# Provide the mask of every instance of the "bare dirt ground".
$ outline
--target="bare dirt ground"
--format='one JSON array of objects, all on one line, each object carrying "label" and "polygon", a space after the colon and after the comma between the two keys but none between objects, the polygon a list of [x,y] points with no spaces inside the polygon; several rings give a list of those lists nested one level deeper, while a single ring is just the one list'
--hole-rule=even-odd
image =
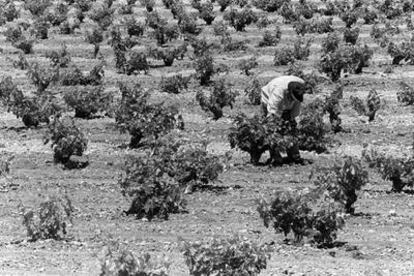
[{"label": "bare dirt ground", "polygon": [[[370,26],[363,26],[360,40],[374,46],[375,54],[370,66],[362,75],[352,75],[345,79],[345,96],[343,102],[343,126],[352,131],[335,135],[333,147],[325,154],[302,152],[303,156],[314,161],[312,166],[254,167],[248,163],[248,155],[234,150],[232,163],[221,176],[216,185],[230,188],[223,191],[200,191],[186,196],[188,203],[188,213],[172,215],[168,221],[142,221],[123,214],[130,204],[121,194],[118,182],[128,150],[123,147],[128,141],[128,135],[119,133],[112,118],[76,121],[87,135],[89,142],[87,154],[91,164],[83,170],[65,170],[54,164],[50,145],[44,145],[42,139],[45,128],[25,129],[21,121],[3,109],[0,113],[0,154],[16,156],[11,165],[10,182],[1,179],[0,208],[0,275],[98,275],[100,270],[98,255],[104,246],[114,240],[136,253],[148,252],[154,255],[166,254],[172,262],[170,275],[189,275],[183,258],[177,247],[177,237],[195,241],[210,236],[226,237],[237,233],[258,241],[275,242],[273,252],[267,268],[262,275],[414,275],[414,193],[389,194],[391,184],[381,179],[374,171],[370,171],[370,181],[361,192],[355,205],[357,216],[346,217],[346,227],[339,232],[338,240],[345,245],[329,249],[320,249],[308,246],[295,246],[282,244],[283,236],[265,228],[257,213],[255,200],[262,195],[269,197],[273,191],[283,189],[299,189],[311,186],[308,177],[314,165],[329,165],[335,158],[347,155],[360,156],[364,143],[369,143],[396,153],[410,150],[414,125],[413,108],[400,106],[396,101],[397,82],[403,79],[412,85],[413,66],[395,66],[393,73],[384,74],[385,66],[391,60],[369,37]],[[69,226],[67,239],[62,241],[48,240],[28,243],[18,205],[37,206],[45,195],[63,190],[67,191],[76,209],[73,224]],[[227,138],[232,116],[239,112],[255,112],[256,108],[246,104],[246,96],[239,96],[234,110],[226,110],[226,116],[215,123],[202,112],[195,100],[195,89],[202,89],[195,86],[182,94],[175,96],[154,92],[154,96],[179,103],[183,111],[187,131],[207,131],[212,141],[210,148],[212,152],[221,154],[231,150]],[[214,61],[228,64],[231,70],[227,78],[241,92],[248,80],[237,67],[237,62],[241,57],[259,56],[259,67],[253,71],[264,81],[283,73],[288,67],[273,67],[273,48],[256,49],[255,44],[263,31],[251,25],[246,32],[232,35],[251,41],[248,51],[229,54],[218,53]],[[65,36],[52,32],[48,40],[38,42],[28,60],[46,61],[46,50],[57,49],[65,42],[74,62],[83,70],[88,70],[96,61],[91,59],[92,47],[83,41],[81,34]],[[116,79],[139,80],[146,86],[156,88],[161,75],[172,72],[191,72],[191,62],[187,57],[182,61],[176,61],[173,66],[150,69],[149,74],[128,77],[115,74],[112,49],[105,44],[101,51],[106,60],[105,79],[106,89],[116,92]],[[387,102],[374,122],[368,123],[346,104],[350,94],[363,97],[374,87]],[[0,57],[1,76],[10,75],[21,88],[29,91],[35,89],[28,81],[24,72],[13,68],[7,57],[17,59],[17,52],[0,36],[0,46],[4,52]],[[310,69],[319,57],[319,39],[312,44],[312,57],[305,63]],[[294,36],[293,28],[286,25],[282,27],[283,43],[288,44]],[[204,34],[211,38],[212,27],[205,27]],[[306,102],[317,96],[310,95]],[[338,21],[336,27],[344,24]]]}]

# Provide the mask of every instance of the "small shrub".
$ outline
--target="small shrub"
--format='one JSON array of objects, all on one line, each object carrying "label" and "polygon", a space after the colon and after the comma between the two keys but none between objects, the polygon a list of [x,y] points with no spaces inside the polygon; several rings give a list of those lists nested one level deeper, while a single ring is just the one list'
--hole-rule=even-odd
[{"label": "small shrub", "polygon": [[154,8],[155,4],[155,1],[153,0],[139,0],[141,5],[148,11],[146,12],[152,12]]},{"label": "small shrub", "polygon": [[242,71],[243,72],[248,76],[251,74],[250,71],[258,66],[257,58],[254,56],[248,59],[244,59],[239,62],[239,67]]},{"label": "small shrub", "polygon": [[26,58],[24,53],[22,52],[20,52],[18,56],[18,60],[14,60],[13,63],[13,67],[22,70],[27,70],[29,66],[29,63]]},{"label": "small shrub", "polygon": [[60,118],[60,116],[56,116],[53,122],[49,123],[49,132],[48,137],[45,138],[45,144],[52,140],[51,146],[54,152],[54,162],[63,164],[65,166],[70,163],[70,158],[73,156],[82,156],[84,152],[87,148],[87,140],[84,135],[80,130],[75,124],[73,120],[69,117]]},{"label": "small shrub", "polygon": [[143,35],[145,30],[145,26],[141,23],[138,21],[137,21],[135,17],[130,17],[126,18],[125,22],[127,34],[130,36],[136,36],[138,37]]},{"label": "small shrub", "polygon": [[321,14],[325,15],[326,16],[333,16],[337,15],[341,12],[339,7],[332,1],[327,1],[324,6],[320,9]]},{"label": "small shrub", "polygon": [[258,46],[260,47],[264,47],[275,46],[280,42],[281,36],[281,31],[279,26],[278,26],[274,29],[276,30],[266,30],[263,35],[263,39],[259,42]]},{"label": "small shrub", "polygon": [[311,19],[318,10],[318,6],[313,3],[311,3],[307,1],[300,1],[299,3],[295,5],[295,12],[299,17],[303,17],[306,19]]},{"label": "small shrub", "polygon": [[391,41],[388,45],[387,50],[388,54],[393,58],[392,63],[393,65],[397,65],[402,61],[408,62],[410,64],[414,64],[414,53],[413,49],[414,43],[410,41],[408,42],[404,41],[398,44],[395,43]]},{"label": "small shrub", "polygon": [[347,156],[342,163],[338,163],[331,167],[324,169],[319,169],[319,174],[316,176],[314,184],[323,191],[327,191],[332,199],[341,203],[344,207],[346,212],[353,214],[355,209],[351,206],[357,201],[357,196],[356,192],[360,190],[368,181],[368,172],[362,168],[361,161]]},{"label": "small shrub", "polygon": [[96,1],[91,4],[91,8],[88,11],[86,15],[92,20],[98,24],[103,30],[105,30],[110,26],[113,21],[112,17],[113,15],[108,2],[102,1]]},{"label": "small shrub", "polygon": [[155,29],[159,26],[166,25],[167,23],[167,21],[159,15],[159,13],[155,10],[156,11],[148,12],[146,14],[146,20],[145,24],[149,27]]},{"label": "small shrub", "polygon": [[169,93],[178,94],[188,87],[188,83],[191,79],[188,77],[184,77],[180,74],[176,74],[168,77],[163,77],[161,78],[160,87],[161,91]]},{"label": "small shrub", "polygon": [[218,3],[220,7],[220,12],[224,12],[228,6],[229,7],[232,3],[232,0],[217,0]]},{"label": "small shrub", "polygon": [[81,70],[73,64],[72,64],[65,68],[61,69],[59,72],[59,84],[63,86],[71,86],[80,85],[82,84],[83,74]]},{"label": "small shrub", "polygon": [[265,151],[269,150],[270,154],[270,163],[273,163],[274,150],[285,152],[288,148],[297,143],[296,123],[290,120],[286,120],[275,116],[271,116],[264,118],[257,116],[250,118],[243,114],[240,114],[235,119],[235,127],[231,128],[230,134],[228,136],[229,141],[232,148],[236,147],[243,151],[249,153],[251,163],[255,165],[259,164],[260,158]]},{"label": "small shrub", "polygon": [[295,60],[294,53],[294,49],[286,46],[284,46],[281,48],[276,49],[274,56],[273,63],[275,66],[288,65],[289,63],[293,63]]},{"label": "small shrub", "polygon": [[293,55],[296,60],[305,60],[309,57],[310,53],[310,46],[312,42],[312,39],[310,39],[306,40],[300,37],[294,41],[293,48]]},{"label": "small shrub", "polygon": [[244,31],[246,26],[247,26],[253,23],[257,22],[258,19],[256,14],[249,8],[244,8],[240,10],[233,8],[232,8],[224,14],[223,19],[229,22],[230,25],[235,28],[236,31]]},{"label": "small shrub", "polygon": [[397,101],[405,105],[413,105],[414,103],[414,89],[406,83],[402,81],[401,83],[400,81],[400,88],[398,92],[397,93]]},{"label": "small shrub", "polygon": [[291,1],[289,0],[254,0],[252,3],[256,8],[261,9],[268,12],[275,12],[279,10],[284,3],[289,2]]},{"label": "small shrub", "polygon": [[207,54],[211,54],[211,49],[213,49],[215,45],[212,43],[207,42],[206,38],[199,38],[201,39],[194,37],[189,37],[191,47],[193,48],[194,55],[197,59],[198,58],[202,56],[207,53]]},{"label": "small shrub", "polygon": [[232,109],[237,94],[230,89],[226,83],[224,79],[220,79],[214,82],[213,90],[208,98],[203,94],[201,90],[196,93],[196,99],[199,103],[202,109],[206,112],[211,112],[213,115],[213,120],[217,120],[223,116],[223,108],[228,106]]},{"label": "small shrub", "polygon": [[25,9],[30,11],[32,14],[33,15],[37,17],[42,15],[48,7],[52,4],[50,0],[29,0],[24,2],[24,7]]},{"label": "small shrub", "polygon": [[351,95],[350,100],[352,108],[356,110],[359,115],[369,116],[368,117],[368,121],[373,121],[375,118],[376,112],[380,109],[381,105],[381,100],[377,92],[373,89],[371,89],[368,95],[365,103],[360,99],[357,97]]},{"label": "small shrub", "polygon": [[67,105],[75,110],[75,117],[79,118],[90,119],[94,117],[98,112],[102,112],[107,111],[111,104],[113,100],[112,94],[108,93],[104,93],[102,86],[77,86],[72,89],[64,94],[64,99]]},{"label": "small shrub", "polygon": [[92,69],[87,75],[82,77],[81,79],[81,83],[79,84],[86,85],[90,85],[94,86],[98,85],[102,85],[104,76],[104,62],[100,62],[92,68]]},{"label": "small shrub", "polygon": [[125,74],[129,75],[133,74],[138,73],[143,70],[146,75],[149,69],[149,65],[147,60],[147,56],[146,52],[133,50],[128,53],[128,59],[126,59],[125,64],[123,69],[125,73]]},{"label": "small shrub", "polygon": [[201,242],[200,241],[189,243],[191,242],[181,241],[181,251],[182,251],[191,275],[253,275],[251,276],[259,275],[260,271],[266,269],[268,259],[270,259],[270,251],[268,247],[242,238],[237,235],[229,239],[211,239]]},{"label": "small shrub", "polygon": [[331,130],[335,132],[336,133],[342,130],[341,123],[341,118],[339,117],[341,110],[339,102],[339,100],[343,98],[343,85],[338,85],[335,90],[333,90],[329,96],[325,98],[324,111],[329,114],[329,119],[331,126]]},{"label": "small shrub", "polygon": [[283,18],[284,23],[288,24],[298,21],[300,17],[300,14],[295,11],[293,6],[292,3],[286,2],[280,7],[278,14],[279,13]]},{"label": "small shrub", "polygon": [[28,237],[30,241],[34,241],[46,239],[53,239],[57,240],[62,239],[65,234],[66,236],[66,229],[68,224],[72,223],[72,214],[74,211],[71,201],[66,194],[61,197],[56,197],[54,196],[47,199],[41,203],[37,210],[27,210],[23,207],[23,224],[26,228]]},{"label": "small shrub", "polygon": [[352,29],[350,28],[346,28],[344,32],[344,40],[347,44],[348,43],[355,45],[357,41],[360,31],[361,30],[357,27]]},{"label": "small shrub", "polygon": [[222,36],[229,35],[228,29],[228,25],[223,21],[219,21],[218,23],[217,21],[213,23],[213,30],[215,35],[218,36]]},{"label": "small shrub", "polygon": [[59,26],[59,33],[63,35],[65,35],[74,34],[75,28],[77,28],[80,26],[76,25],[76,26],[71,24],[68,20],[64,20]]},{"label": "small shrub", "polygon": [[378,41],[389,36],[397,35],[397,34],[401,33],[401,30],[396,25],[392,25],[390,22],[386,22],[384,26],[385,27],[378,27],[380,26],[376,23],[373,25],[371,30],[370,35],[375,41]]},{"label": "small shrub", "polygon": [[36,20],[35,21],[33,25],[33,29],[32,31],[34,36],[39,39],[47,39],[48,37],[48,31],[50,27],[50,25],[48,21],[44,18],[41,17]]},{"label": "small shrub", "polygon": [[206,52],[202,55],[197,57],[194,62],[194,65],[196,73],[196,77],[199,81],[201,83],[199,84],[204,86],[209,84],[211,78],[215,72],[214,64],[214,60],[212,56],[209,52]]},{"label": "small shrub", "polygon": [[174,61],[178,56],[178,53],[177,48],[173,46],[168,46],[170,47],[158,47],[150,49],[150,51],[149,51],[151,56],[156,59],[162,59],[163,61],[165,66],[172,66],[172,65]]},{"label": "small shrub", "polygon": [[322,52],[325,54],[331,53],[335,52],[338,48],[339,47],[340,39],[337,33],[335,32],[330,32],[332,33],[328,33],[326,37],[323,39],[322,44]]},{"label": "small shrub", "polygon": [[333,31],[333,27],[332,23],[333,21],[332,17],[327,18],[323,18],[319,17],[320,18],[315,18],[308,20],[301,18],[294,23],[293,26],[297,34],[302,36],[306,34],[307,33],[319,33],[317,34],[329,33]]},{"label": "small shrub", "polygon": [[225,34],[227,35],[222,36],[220,43],[223,45],[223,49],[225,52],[238,51],[244,51],[247,49],[246,42],[245,40],[236,40],[229,34]]},{"label": "small shrub", "polygon": [[6,41],[13,43],[14,43],[22,39],[23,39],[23,34],[22,30],[20,26],[13,24],[9,24],[3,34],[6,38]]},{"label": "small shrub", "polygon": [[103,40],[103,32],[102,28],[98,25],[92,25],[84,30],[84,40],[93,45],[94,45],[94,52],[93,57],[96,58],[99,52],[100,46],[100,44]]},{"label": "small shrub", "polygon": [[323,54],[319,63],[321,71],[328,74],[332,81],[337,81],[340,77],[341,71],[344,71],[358,74],[362,72],[362,68],[368,66],[369,59],[373,56],[373,51],[366,45],[362,47],[358,45],[345,45],[340,47],[333,52]]},{"label": "small shrub", "polygon": [[261,101],[261,89],[262,87],[258,79],[257,78],[253,78],[255,79],[250,80],[248,85],[247,86],[244,91],[248,98],[251,104],[256,105],[260,105]]},{"label": "small shrub", "polygon": [[32,54],[33,52],[33,48],[34,40],[33,40],[25,37],[12,43],[12,46],[22,51],[23,51],[24,54]]},{"label": "small shrub", "polygon": [[214,12],[213,9],[214,8],[213,3],[209,0],[201,3],[200,15],[199,15],[201,19],[205,21],[207,25],[211,25],[215,18],[216,17]]},{"label": "small shrub", "polygon": [[179,27],[177,24],[171,23],[167,23],[163,24],[159,24],[154,30],[153,35],[157,41],[157,45],[162,45],[166,44],[166,43],[178,38],[180,32]]},{"label": "small shrub", "polygon": [[374,24],[376,21],[378,17],[378,15],[377,11],[373,9],[368,6],[366,6],[362,11],[362,17],[364,20],[364,24]]},{"label": "small shrub", "polygon": [[39,95],[43,93],[48,87],[51,83],[57,81],[59,76],[58,72],[59,71],[54,68],[47,66],[42,66],[38,63],[36,62],[32,62],[34,63],[29,64],[29,66],[26,74],[31,81],[36,87],[37,88],[37,92]]},{"label": "small shrub", "polygon": [[28,97],[23,97],[20,99],[15,99],[15,103],[9,107],[13,114],[15,114],[17,118],[21,118],[23,123],[27,127],[37,127],[41,123],[49,123],[49,118],[54,115],[55,115],[60,111],[60,107],[50,97],[46,96],[38,96],[30,98]]},{"label": "small shrub", "polygon": [[350,28],[358,21],[359,15],[357,11],[353,10],[349,10],[347,11],[341,12],[340,16],[341,20],[345,23],[346,27],[346,28]]},{"label": "small shrub", "polygon": [[269,19],[266,15],[260,15],[262,16],[257,16],[259,17],[256,23],[257,27],[260,29],[266,28],[267,27],[273,23],[273,21]]},{"label": "small shrub", "polygon": [[121,101],[117,110],[115,119],[118,126],[123,132],[127,131],[131,135],[130,148],[139,148],[142,144],[142,140],[144,137],[147,141],[151,141],[160,137],[166,134],[175,128],[183,128],[184,124],[176,106],[168,106],[163,103],[153,104],[149,103],[149,93],[143,91],[139,84],[135,84],[134,86],[121,83],[119,83],[122,96]]},{"label": "small shrub", "polygon": [[208,143],[206,140],[202,139],[196,142],[189,142],[185,140],[187,138],[173,135],[176,133],[171,133],[158,140],[155,144],[156,148],[156,154],[169,163],[163,166],[168,169],[168,175],[173,177],[177,180],[181,187],[185,187],[187,185],[199,186],[206,185],[218,179],[224,168],[219,157],[210,154],[207,150]]},{"label": "small shrub", "polygon": [[114,51],[115,57],[115,68],[121,73],[125,72],[126,65],[127,61],[126,58],[127,50],[126,41],[122,38],[121,33],[119,28],[116,27],[111,29],[111,46]]},{"label": "small shrub", "polygon": [[326,136],[327,130],[323,121],[323,106],[316,104],[310,104],[307,109],[305,107],[301,114],[298,125],[298,131],[299,149],[304,150],[310,151],[314,151],[320,153],[327,151],[327,146],[328,141]]},{"label": "small shrub", "polygon": [[169,214],[178,212],[185,207],[186,204],[183,198],[181,189],[177,181],[172,177],[168,176],[162,167],[160,166],[162,161],[158,156],[153,156],[149,153],[145,158],[139,157],[130,160],[126,165],[124,174],[119,182],[122,190],[122,194],[132,199],[132,202],[127,214],[134,214],[138,218],[146,218],[151,221],[154,217],[168,220]]},{"label": "small shrub", "polygon": [[71,60],[70,54],[68,53],[66,44],[63,44],[61,49],[59,51],[55,51],[47,52],[45,56],[51,60],[51,65],[54,67],[58,67],[62,68],[67,67]]},{"label": "small shrub", "polygon": [[384,180],[390,180],[392,183],[392,192],[402,192],[405,186],[414,187],[414,161],[412,157],[396,157],[388,156],[373,149],[364,148],[362,155],[363,159],[368,163],[369,167],[377,169]]},{"label": "small shrub", "polygon": [[102,257],[101,258],[101,269],[100,276],[126,275],[155,276],[167,276],[168,268],[169,270],[170,263],[166,261],[162,261],[156,258],[155,260],[150,254],[143,254],[138,257],[135,257],[132,252],[125,250],[118,252],[114,252],[110,248],[106,248]]},{"label": "small shrub", "polygon": [[258,211],[261,218],[263,219],[265,227],[273,227],[276,232],[282,232],[286,237],[292,232],[294,236],[294,242],[298,243],[302,241],[304,237],[310,237],[316,244],[321,246],[326,245],[330,245],[337,238],[337,231],[344,226],[344,221],[337,208],[323,202],[319,205],[316,203],[320,197],[311,192],[307,194],[303,193],[294,192],[276,192],[270,202],[263,199],[258,200]]},{"label": "small shrub", "polygon": [[4,8],[3,12],[3,16],[4,16],[7,22],[10,22],[19,17],[19,11],[18,11],[14,2],[8,2],[5,7],[2,8]]},{"label": "small shrub", "polygon": [[60,1],[61,2],[54,3],[46,9],[44,13],[42,13],[42,17],[43,17],[53,26],[58,26],[67,18],[68,12],[68,4],[64,2]]},{"label": "small shrub", "polygon": [[23,123],[28,127],[36,127],[42,122],[49,123],[49,117],[57,113],[60,109],[53,102],[51,98],[46,95],[42,96],[37,96],[32,98],[26,97],[23,93],[13,82],[9,76],[0,82],[0,100],[3,105],[7,107],[7,111],[15,114],[17,118],[22,118]]},{"label": "small shrub", "polygon": [[180,30],[182,34],[187,34],[196,35],[200,34],[202,30],[197,24],[195,16],[183,12],[180,16],[178,23]]}]

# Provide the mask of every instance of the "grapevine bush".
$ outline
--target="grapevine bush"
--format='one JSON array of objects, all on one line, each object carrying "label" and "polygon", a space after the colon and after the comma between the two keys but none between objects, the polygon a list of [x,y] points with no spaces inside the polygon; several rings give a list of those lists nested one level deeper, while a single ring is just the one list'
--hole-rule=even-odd
[{"label": "grapevine bush", "polygon": [[75,117],[79,118],[90,119],[94,117],[99,112],[104,112],[108,110],[113,100],[113,95],[110,93],[104,93],[104,90],[102,86],[75,86],[64,94],[64,99],[67,105],[75,110]]},{"label": "grapevine bush", "polygon": [[21,118],[26,127],[37,127],[41,122],[49,123],[49,117],[59,112],[60,108],[56,104],[55,100],[49,95],[37,95],[31,98],[24,95],[22,91],[15,85],[10,77],[8,77],[1,80],[0,85],[0,100],[7,109],[8,112],[12,112],[17,118]]},{"label": "grapevine bush", "polygon": [[236,98],[237,94],[229,88],[224,79],[220,79],[216,81],[215,80],[212,91],[209,97],[206,97],[203,92],[199,90],[196,95],[196,99],[200,105],[202,109],[206,112],[211,112],[213,115],[213,119],[217,120],[223,116],[223,108],[227,106],[232,108]]},{"label": "grapevine bush", "polygon": [[243,72],[248,76],[252,73],[249,71],[258,66],[257,58],[254,56],[248,59],[244,59],[239,62],[239,67],[242,71]]},{"label": "grapevine bush", "polygon": [[199,81],[200,85],[204,86],[210,84],[210,82],[211,78],[216,71],[216,69],[214,66],[214,60],[210,52],[209,51],[205,51],[203,55],[197,56],[194,62],[194,65],[196,73],[196,77]]},{"label": "grapevine bush", "polygon": [[262,198],[257,201],[258,206],[257,210],[264,223],[265,227],[273,227],[276,232],[282,232],[286,237],[293,232],[294,239],[294,243],[298,243],[302,241],[304,237],[310,237],[315,244],[322,246],[331,245],[337,236],[337,231],[344,226],[344,221],[338,209],[330,204],[320,200],[320,195],[312,192],[307,193],[295,191],[297,192],[276,192],[270,202]]},{"label": "grapevine bush", "polygon": [[67,232],[66,231],[68,224],[72,223],[72,215],[74,211],[71,201],[66,194],[60,197],[54,196],[48,198],[40,204],[40,206],[35,210],[28,210],[24,207],[22,208],[23,218],[23,224],[26,228],[28,237],[30,241],[34,241],[46,239],[53,239],[57,240],[62,239]]},{"label": "grapevine bush", "polygon": [[244,91],[247,96],[249,100],[252,105],[260,105],[261,101],[261,91],[262,86],[257,78],[252,78],[254,79],[250,80],[247,86]]},{"label": "grapevine bush", "polygon": [[46,53],[46,57],[50,59],[52,67],[58,67],[62,68],[67,67],[71,60],[71,58],[69,52],[68,53],[66,44],[63,44],[60,50],[56,51],[51,51]]},{"label": "grapevine bush", "polygon": [[376,168],[384,180],[388,180],[392,182],[392,192],[402,192],[406,186],[410,187],[414,187],[414,160],[413,156],[403,157],[397,157],[389,156],[383,153],[380,153],[377,149],[365,147],[362,153],[363,158],[368,164],[370,168]]},{"label": "grapevine bush", "polygon": [[282,34],[279,26],[278,26],[273,30],[265,30],[262,40],[259,42],[258,46],[261,47],[276,46],[280,41]]},{"label": "grapevine bush", "polygon": [[182,251],[191,275],[249,275],[253,276],[257,275],[267,267],[267,262],[270,258],[270,249],[265,245],[258,244],[245,238],[236,236],[226,239],[211,238],[204,241],[197,241],[193,242],[181,241],[181,251]]},{"label": "grapevine bush", "polygon": [[319,106],[318,104],[310,104],[309,106],[304,108],[301,114],[298,125],[298,129],[299,149],[304,150],[310,151],[314,151],[320,153],[327,151],[328,138],[326,137],[327,129],[323,121],[323,106]]},{"label": "grapevine bush", "polygon": [[176,106],[167,105],[163,103],[149,103],[149,93],[141,88],[139,84],[129,85],[123,83],[119,83],[122,96],[119,106],[116,113],[116,122],[118,126],[123,132],[127,131],[131,135],[130,148],[137,148],[141,146],[144,138],[149,141],[156,139],[166,134],[175,128],[183,128],[184,124]]},{"label": "grapevine bush", "polygon": [[368,183],[368,173],[362,166],[361,161],[351,157],[346,157],[343,162],[339,162],[328,168],[319,168],[314,183],[320,190],[328,192],[330,197],[343,205],[346,212],[352,214],[354,213],[354,209],[353,205],[357,199],[357,191],[361,190],[361,187]]},{"label": "grapevine bush", "polygon": [[183,198],[182,191],[178,183],[174,178],[169,176],[162,166],[164,162],[160,156],[149,153],[144,157],[138,157],[127,161],[125,168],[125,173],[119,181],[123,195],[131,199],[131,204],[126,213],[133,214],[138,218],[144,218],[151,220],[156,217],[163,219],[168,219],[170,213],[177,213],[185,208],[186,203]]},{"label": "grapevine bush", "polygon": [[228,21],[230,25],[236,29],[236,31],[244,31],[246,26],[247,26],[253,23],[257,22],[258,18],[256,14],[252,11],[252,9],[246,7],[240,10],[235,8],[232,8],[226,12],[223,16],[224,20]]},{"label": "grapevine bush", "polygon": [[411,86],[404,82],[400,82],[400,88],[398,92],[397,93],[397,101],[405,105],[413,105],[414,103],[414,90]]},{"label": "grapevine bush", "polygon": [[274,154],[276,152],[285,151],[297,142],[298,144],[295,122],[274,116],[264,117],[260,117],[256,115],[250,118],[243,114],[239,114],[235,119],[235,126],[231,128],[228,138],[232,148],[237,148],[250,154],[250,162],[255,165],[258,165],[262,154],[268,150],[270,153],[270,158],[268,163],[272,164],[277,161]]},{"label": "grapevine bush", "polygon": [[339,80],[342,71],[347,72],[359,74],[361,73],[363,67],[367,67],[372,56],[373,52],[367,45],[363,46],[355,45],[346,45],[342,45],[332,52],[325,53],[323,54],[319,63],[320,70],[325,73],[330,77],[333,82]]},{"label": "grapevine bush", "polygon": [[376,112],[380,109],[381,105],[381,100],[377,92],[373,89],[371,89],[366,99],[365,103],[359,98],[351,95],[350,100],[351,105],[357,112],[360,115],[368,116],[368,121],[373,121],[375,118]]},{"label": "grapevine bush", "polygon": [[159,258],[153,258],[150,254],[146,253],[141,255],[137,257],[130,251],[126,250],[114,251],[114,249],[107,247],[104,251],[100,259],[101,267],[99,276],[125,275],[154,276],[166,276],[170,266],[170,263],[166,260],[162,260]]},{"label": "grapevine bush", "polygon": [[355,45],[357,41],[359,36],[360,31],[361,30],[357,27],[353,28],[345,28],[344,33],[344,40],[347,44],[348,43]]},{"label": "grapevine bush", "polygon": [[37,62],[34,62],[30,63],[27,71],[26,74],[33,84],[36,86],[37,90],[37,94],[42,94],[49,86],[52,82],[56,82],[57,81],[59,77],[58,70],[52,67],[48,66],[42,66],[38,63]]},{"label": "grapevine bush", "polygon": [[175,75],[164,77],[164,75],[161,79],[160,86],[160,90],[164,92],[176,94],[178,94],[182,92],[182,90],[187,89],[189,81],[190,81],[190,77],[184,77],[180,74],[173,74]]},{"label": "grapevine bush", "polygon": [[[54,162],[62,164],[68,168],[72,168],[72,164],[71,157],[77,156],[79,157],[83,155],[87,148],[87,140],[85,136],[81,131],[75,124],[72,118],[66,117],[56,116],[53,121],[49,125],[49,132],[47,137],[45,137],[45,144],[51,141],[51,146],[54,152]],[[87,165],[87,163],[83,163],[83,167]]]}]

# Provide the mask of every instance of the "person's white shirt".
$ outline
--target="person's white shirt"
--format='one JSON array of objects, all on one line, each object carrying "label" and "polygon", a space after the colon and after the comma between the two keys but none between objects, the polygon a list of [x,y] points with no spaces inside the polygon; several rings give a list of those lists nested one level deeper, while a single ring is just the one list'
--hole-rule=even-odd
[{"label": "person's white shirt", "polygon": [[293,82],[297,82],[305,84],[304,80],[298,77],[294,76],[282,76],[276,78],[269,82],[266,86],[262,87],[261,101],[267,108],[268,115],[272,114],[281,116],[284,111],[289,111],[292,119],[299,115],[301,106],[301,102],[294,98],[293,94],[288,93],[288,87],[289,83]]}]

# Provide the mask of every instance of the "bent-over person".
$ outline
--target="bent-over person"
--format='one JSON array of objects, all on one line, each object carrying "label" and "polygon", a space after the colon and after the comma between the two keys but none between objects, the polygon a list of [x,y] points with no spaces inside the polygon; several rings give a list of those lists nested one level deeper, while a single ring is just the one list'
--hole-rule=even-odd
[{"label": "bent-over person", "polygon": [[[301,106],[306,89],[305,82],[303,79],[295,76],[281,76],[275,78],[269,82],[266,86],[262,87],[261,100],[262,108],[265,116],[275,116],[282,119],[294,121],[296,117],[300,114]],[[303,160],[300,156],[298,145],[294,145],[286,150],[287,156],[287,162],[303,163]],[[283,159],[279,151],[274,149],[270,151],[271,157],[271,162],[276,165],[283,164]]]}]

